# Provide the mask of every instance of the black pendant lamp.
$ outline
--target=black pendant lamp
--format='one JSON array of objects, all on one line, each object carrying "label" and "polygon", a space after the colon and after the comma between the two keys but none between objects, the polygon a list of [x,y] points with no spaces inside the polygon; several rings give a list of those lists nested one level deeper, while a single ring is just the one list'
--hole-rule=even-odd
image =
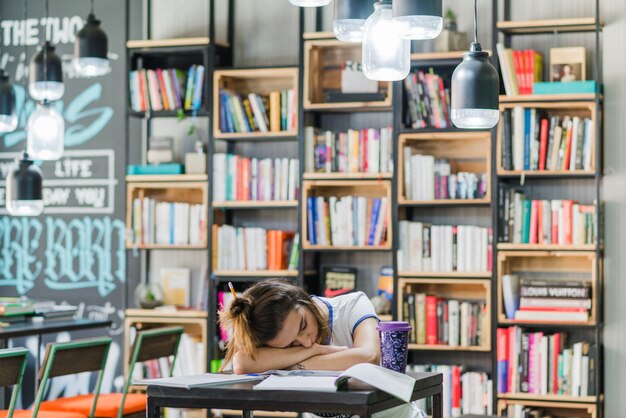
[{"label": "black pendant lamp", "polygon": [[372,12],[371,4],[367,1],[359,0],[335,0],[334,9],[333,32],[337,39],[346,42],[361,42],[363,37],[363,28],[367,19]]},{"label": "black pendant lamp", "polygon": [[41,171],[28,156],[25,152],[21,160],[16,161],[16,165],[9,173],[6,180],[6,206],[8,213],[12,216],[37,216],[41,214],[44,208],[42,188],[43,177]]},{"label": "black pendant lamp", "polygon": [[489,129],[495,126],[499,119],[499,78],[496,70],[491,63],[487,52],[483,51],[477,40],[477,0],[474,0],[474,41],[471,45],[470,51],[465,53],[462,63],[458,65],[452,76],[451,85],[451,119],[456,127],[468,129]]},{"label": "black pendant lamp", "polygon": [[6,133],[14,131],[17,127],[18,121],[16,106],[16,95],[8,75],[4,69],[0,69],[0,133]]},{"label": "black pendant lamp", "polygon": [[75,69],[80,76],[87,77],[101,76],[110,72],[110,63],[108,59],[108,39],[106,34],[100,26],[101,22],[97,20],[94,14],[94,0],[91,0],[91,11],[84,26],[76,35],[73,64]]},{"label": "black pendant lamp", "polygon": [[[62,65],[61,58],[55,53],[55,48],[45,37],[44,32],[44,40],[39,51],[31,60],[29,70],[29,93],[32,98],[38,101],[55,101],[60,99],[64,93],[64,89]],[[48,0],[45,0],[45,16],[47,20],[49,16]]]},{"label": "black pendant lamp", "polygon": [[441,33],[443,26],[443,0],[393,0],[393,10],[394,22],[397,26],[399,36],[404,39],[421,40],[434,39]]}]

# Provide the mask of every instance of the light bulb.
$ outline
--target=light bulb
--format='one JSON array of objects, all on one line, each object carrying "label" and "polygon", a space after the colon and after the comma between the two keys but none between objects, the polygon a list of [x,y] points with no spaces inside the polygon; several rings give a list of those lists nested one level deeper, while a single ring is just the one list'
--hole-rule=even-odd
[{"label": "light bulb", "polygon": [[18,119],[17,115],[0,115],[0,132],[4,133],[13,132],[17,127],[18,123]]},{"label": "light bulb", "polygon": [[48,103],[38,104],[36,111],[31,114],[28,120],[27,138],[28,152],[29,156],[35,160],[57,160],[62,156],[64,148],[64,120],[57,110]]},{"label": "light bulb", "polygon": [[498,110],[486,109],[451,109],[451,117],[452,121],[456,127],[466,129],[489,129],[495,126],[498,122],[500,113]]},{"label": "light bulb", "polygon": [[6,206],[8,213],[12,216],[38,216],[43,212],[44,206],[43,200],[21,200],[19,201],[7,201]]},{"label": "light bulb", "polygon": [[399,38],[392,17],[392,8],[390,2],[379,2],[374,5],[375,10],[365,23],[364,30],[362,53],[362,62],[364,74],[368,79],[382,81],[395,81],[404,79],[410,73],[410,41]]},{"label": "light bulb", "polygon": [[404,39],[415,40],[427,40],[436,38],[441,33],[443,26],[443,18],[439,16],[433,16],[415,15],[413,16],[402,16],[394,18],[394,23],[396,23],[399,36]]},{"label": "light bulb", "polygon": [[31,82],[29,85],[29,93],[32,98],[37,101],[54,101],[58,100],[63,96],[64,92],[64,83],[60,82],[50,81],[38,81],[36,82]]},{"label": "light bulb", "polygon": [[93,77],[100,76],[108,74],[111,70],[110,61],[107,59],[88,57],[83,58],[73,58],[73,65],[78,74],[85,77]]},{"label": "light bulb", "polygon": [[289,0],[290,3],[295,6],[302,7],[320,7],[325,6],[331,3],[332,0]]},{"label": "light bulb", "polygon": [[6,206],[8,213],[12,216],[38,216],[43,212],[44,206],[42,194],[42,183],[43,179],[41,171],[38,167],[34,165],[32,160],[28,160],[26,156],[21,160],[17,161],[15,166],[9,172],[6,179]]}]

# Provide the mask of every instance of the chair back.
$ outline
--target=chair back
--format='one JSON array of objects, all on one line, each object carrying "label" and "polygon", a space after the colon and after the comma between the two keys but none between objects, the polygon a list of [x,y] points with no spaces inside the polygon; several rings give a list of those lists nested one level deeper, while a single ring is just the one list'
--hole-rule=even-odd
[{"label": "chair back", "polygon": [[0,350],[0,387],[14,386],[7,414],[7,418],[12,418],[17,400],[18,394],[20,392],[24,373],[26,366],[28,354],[28,350],[24,348],[15,348],[11,349],[4,349]]},{"label": "chair back", "polygon": [[47,345],[44,359],[39,371],[39,385],[33,409],[33,416],[37,415],[41,403],[43,399],[47,383],[51,378],[85,372],[98,372],[98,376],[94,390],[92,406],[89,417],[93,418],[95,413],[96,406],[102,382],[104,369],[112,340],[107,337],[96,338],[72,341],[60,343],[51,343]]}]

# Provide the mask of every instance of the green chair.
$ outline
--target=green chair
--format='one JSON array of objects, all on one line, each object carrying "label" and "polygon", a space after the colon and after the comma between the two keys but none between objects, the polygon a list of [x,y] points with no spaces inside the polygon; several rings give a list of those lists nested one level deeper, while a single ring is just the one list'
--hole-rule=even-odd
[{"label": "green chair", "polygon": [[[146,403],[146,394],[128,394],[132,378],[132,372],[136,363],[156,359],[173,357],[170,367],[170,375],[173,370],[178,348],[183,331],[183,327],[168,327],[166,328],[157,328],[138,332],[129,359],[129,373],[126,379],[123,392],[100,395],[95,410],[95,414],[89,417],[106,418],[126,418],[145,417]],[[41,409],[48,411],[89,413],[94,400],[92,395],[81,395],[73,397],[50,401],[42,403]]]}]

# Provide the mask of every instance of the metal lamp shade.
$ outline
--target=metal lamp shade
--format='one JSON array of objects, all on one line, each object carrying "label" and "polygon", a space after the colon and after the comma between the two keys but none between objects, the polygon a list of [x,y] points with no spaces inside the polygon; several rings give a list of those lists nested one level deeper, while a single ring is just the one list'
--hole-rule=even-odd
[{"label": "metal lamp shade", "polygon": [[85,26],[77,33],[76,38],[73,64],[79,75],[87,77],[100,76],[110,72],[110,64],[107,56],[108,52],[108,39],[106,34],[100,26],[100,21],[96,19],[94,14],[90,13],[87,19]]},{"label": "metal lamp shade", "polygon": [[18,120],[16,108],[16,97],[15,92],[7,74],[6,74],[4,70],[0,70],[0,132],[3,133],[11,132],[15,130],[18,124]]},{"label": "metal lamp shade", "polygon": [[295,6],[302,7],[320,7],[328,5],[333,0],[289,0],[290,3]]},{"label": "metal lamp shade", "polygon": [[7,177],[6,188],[7,195],[6,200],[7,211],[13,216],[39,216],[44,210],[42,187],[43,178],[41,170],[30,160],[25,156],[23,159],[19,160],[16,167],[10,171]]},{"label": "metal lamp shade", "polygon": [[34,100],[41,101],[45,100],[52,101],[58,100],[64,95],[64,90],[62,64],[60,57],[55,53],[55,48],[51,43],[47,41],[42,46],[38,53],[31,59],[29,70],[29,93]]},{"label": "metal lamp shade", "polygon": [[459,128],[480,129],[489,129],[497,124],[499,117],[499,78],[496,70],[490,62],[487,53],[480,50],[480,44],[472,44],[472,50],[464,55],[462,63],[458,65],[452,76],[451,87],[451,110],[453,123]]},{"label": "metal lamp shade", "polygon": [[359,0],[335,0],[334,5],[334,12],[333,31],[337,39],[347,42],[361,42],[363,37],[363,28],[367,19],[372,12],[371,4],[367,1]]},{"label": "metal lamp shade", "polygon": [[394,23],[396,23],[400,37],[406,39],[419,40],[434,39],[441,33],[443,26],[443,4],[442,0],[393,0],[393,9]]}]

